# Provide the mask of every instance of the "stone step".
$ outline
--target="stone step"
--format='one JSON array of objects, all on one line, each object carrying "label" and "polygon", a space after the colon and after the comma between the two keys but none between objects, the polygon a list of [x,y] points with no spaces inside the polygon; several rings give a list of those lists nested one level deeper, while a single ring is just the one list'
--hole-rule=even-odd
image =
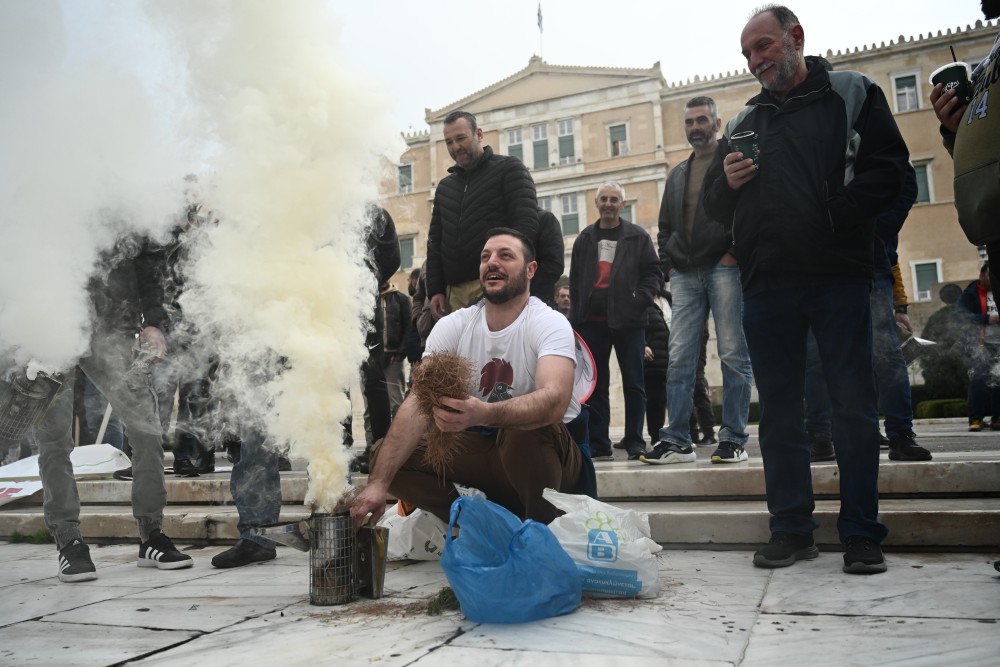
[{"label": "stone step", "polygon": [[[700,460],[692,464],[678,464],[655,466],[619,461],[596,464],[599,496],[608,501],[671,499],[704,499],[717,498],[762,499],[766,496],[762,462],[758,458],[737,464],[714,464]],[[879,471],[879,489],[881,497],[944,497],[956,495],[1000,495],[1000,453],[966,452],[935,454],[935,460],[927,462],[893,462],[883,453]],[[839,493],[839,471],[834,461],[812,464],[813,489],[817,497],[836,498]]]},{"label": "stone step", "polygon": [[[937,499],[880,499],[880,519],[890,530],[884,545],[894,547],[944,548],[948,549],[964,547],[997,549],[1000,544],[1000,498],[941,498]],[[769,514],[764,501],[746,500],[740,501],[636,502],[615,503],[616,505],[646,512],[649,516],[653,539],[662,544],[680,547],[687,544],[714,547],[723,549],[763,543],[769,539]],[[839,500],[817,500],[814,516],[820,525],[814,536],[819,545],[836,545],[841,543],[835,527],[840,505]]]},{"label": "stone step", "polygon": [[[940,498],[936,499],[887,499],[880,502],[881,519],[891,531],[885,545],[889,547],[943,549],[968,548],[997,550],[1000,533],[1000,498]],[[734,549],[751,548],[769,540],[768,513],[763,500],[669,501],[624,502],[615,504],[649,514],[653,540],[670,547],[697,546],[701,548]],[[237,539],[238,513],[233,506],[169,505],[165,511],[164,531],[179,542],[225,542]],[[92,505],[83,507],[80,526],[86,540],[96,542],[127,542],[135,539],[136,527],[129,507],[122,505]],[[31,534],[44,528],[41,507],[25,506],[0,511],[0,538],[16,532]],[[836,518],[840,502],[833,500],[819,500],[814,515],[821,525],[815,535],[817,543],[824,545],[840,544],[836,532]],[[309,512],[303,505],[287,505],[282,508],[281,522],[291,522],[308,518]]]},{"label": "stone step", "polygon": [[[620,460],[597,463],[598,489],[603,500],[649,513],[654,539],[664,544],[741,548],[768,540],[768,516],[765,505],[763,472],[759,454],[740,464],[712,465],[705,456],[691,464],[652,466],[623,460],[624,452],[615,451]],[[904,547],[953,548],[997,548],[1000,539],[1000,448],[935,451],[933,461],[916,463],[890,462],[883,451],[879,479],[883,520],[892,531],[886,545]],[[195,478],[179,478],[168,474],[165,531],[174,538],[187,541],[230,541],[236,539],[238,516],[229,491],[229,472],[218,472]],[[86,538],[101,541],[129,541],[136,532],[129,505],[132,483],[109,479],[78,481],[83,510],[81,524]],[[816,540],[823,544],[837,544],[836,521],[839,472],[834,462],[812,465],[814,490],[818,499],[816,515],[821,524]],[[42,493],[0,507],[0,538],[16,533],[30,534],[44,528],[41,512]],[[282,521],[305,519],[310,511],[302,505],[309,482],[301,464],[294,471],[281,473],[283,504]],[[367,477],[355,476],[354,485],[362,488]]]},{"label": "stone step", "polygon": [[[763,470],[759,458],[738,464],[721,465],[699,460],[692,464],[654,466],[624,461],[596,463],[599,496],[609,501],[671,499],[699,499],[722,498],[762,499],[765,493]],[[957,495],[1000,495],[1000,453],[968,452],[937,454],[931,462],[890,462],[884,454],[880,467],[879,486],[882,497],[945,497]],[[217,472],[194,478],[167,477],[168,502],[172,504],[232,504],[228,472]],[[78,488],[82,504],[126,504],[130,503],[131,483],[112,479],[79,480]],[[814,493],[818,497],[836,497],[839,492],[839,472],[835,463],[816,463],[812,467]],[[297,470],[281,473],[282,497],[285,504],[302,504],[309,484],[306,473]],[[43,495],[39,492],[29,498],[20,500],[18,504],[41,504]],[[355,486],[363,486],[366,476],[355,476]]]}]

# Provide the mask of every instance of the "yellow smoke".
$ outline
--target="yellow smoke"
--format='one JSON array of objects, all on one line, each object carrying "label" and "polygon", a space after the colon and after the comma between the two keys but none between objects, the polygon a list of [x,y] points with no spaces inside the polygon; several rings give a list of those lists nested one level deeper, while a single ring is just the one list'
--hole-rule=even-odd
[{"label": "yellow smoke", "polygon": [[343,449],[340,422],[350,414],[350,404],[344,393],[367,355],[363,322],[371,315],[377,286],[364,261],[364,204],[375,197],[377,159],[399,137],[386,126],[385,101],[340,66],[336,46],[337,28],[324,3],[298,0],[290,2],[241,1],[237,3],[178,2],[160,7],[186,46],[187,76],[194,106],[190,113],[201,125],[205,136],[208,203],[220,217],[191,269],[182,308],[203,332],[208,332],[230,370],[226,377],[238,396],[244,421],[256,418],[274,446],[292,445],[292,455],[309,460],[310,488],[307,500],[327,512],[347,488],[349,453]]}]

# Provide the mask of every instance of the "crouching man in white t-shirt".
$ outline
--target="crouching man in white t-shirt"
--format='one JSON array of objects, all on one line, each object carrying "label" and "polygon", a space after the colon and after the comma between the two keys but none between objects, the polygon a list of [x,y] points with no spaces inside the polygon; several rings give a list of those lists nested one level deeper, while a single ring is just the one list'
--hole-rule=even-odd
[{"label": "crouching man in white t-shirt", "polygon": [[574,393],[575,344],[572,329],[565,317],[529,294],[529,283],[537,268],[531,241],[513,229],[497,228],[490,231],[480,259],[480,276],[485,298],[475,305],[455,312],[438,321],[427,340],[425,356],[439,351],[459,354],[471,360],[477,372],[465,400],[442,397],[441,402],[453,411],[435,408],[433,421],[441,431],[461,433],[460,446],[442,478],[425,462],[423,437],[432,424],[420,414],[412,394],[403,401],[385,439],[373,446],[369,481],[350,507],[356,529],[370,513],[372,523],[383,514],[389,492],[447,521],[451,504],[458,497],[453,483],[473,487],[522,518],[549,523],[558,511],[541,496],[544,487],[570,493],[578,492],[584,458],[564,425],[578,415],[581,407]]}]

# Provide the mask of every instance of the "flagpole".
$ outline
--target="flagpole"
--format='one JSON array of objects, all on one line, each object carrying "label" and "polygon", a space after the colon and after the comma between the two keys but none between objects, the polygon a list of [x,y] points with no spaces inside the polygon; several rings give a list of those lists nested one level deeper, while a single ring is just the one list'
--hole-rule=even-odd
[{"label": "flagpole", "polygon": [[537,18],[537,23],[539,31],[539,58],[543,60],[543,21],[541,4],[540,1],[538,5]]}]

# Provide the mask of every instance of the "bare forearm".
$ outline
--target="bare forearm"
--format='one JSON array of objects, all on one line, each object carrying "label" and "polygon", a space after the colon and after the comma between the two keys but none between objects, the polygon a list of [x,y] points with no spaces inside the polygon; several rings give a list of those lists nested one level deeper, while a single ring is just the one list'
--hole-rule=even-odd
[{"label": "bare forearm", "polygon": [[416,401],[410,396],[402,403],[391,425],[379,452],[369,478],[368,484],[387,489],[400,468],[411,456],[429,427],[429,420],[418,412]]},{"label": "bare forearm", "polygon": [[540,389],[526,395],[495,403],[486,404],[487,423],[481,424],[488,427],[505,428],[520,430],[532,430],[561,421],[569,402],[569,396],[553,387]]}]

